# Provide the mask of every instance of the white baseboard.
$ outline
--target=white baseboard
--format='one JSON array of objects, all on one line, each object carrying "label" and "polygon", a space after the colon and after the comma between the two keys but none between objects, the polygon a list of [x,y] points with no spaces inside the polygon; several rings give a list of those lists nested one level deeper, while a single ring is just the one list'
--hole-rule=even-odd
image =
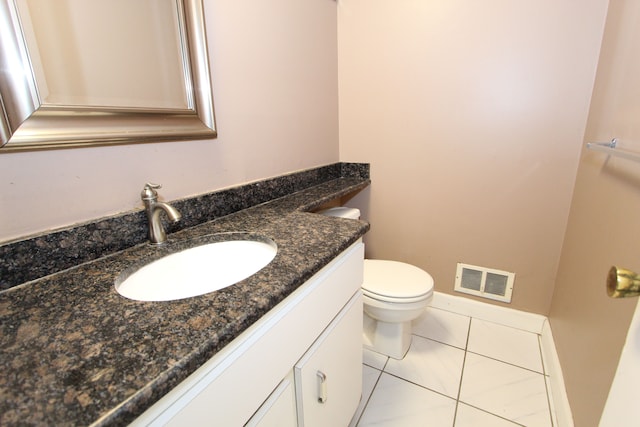
[{"label": "white baseboard", "polygon": [[534,333],[541,334],[546,317],[541,315],[526,312],[496,305],[481,302],[467,298],[438,292],[434,292],[434,297],[431,304],[432,307],[454,312],[472,317],[497,323]]},{"label": "white baseboard", "polygon": [[562,371],[552,334],[550,323],[547,318],[544,324],[542,333],[540,336],[541,349],[546,379],[554,425],[561,427],[573,427],[574,425],[571,410],[566,392]]},{"label": "white baseboard", "polygon": [[554,426],[565,427],[573,427],[574,425],[571,411],[565,388],[561,367],[554,343],[550,325],[546,316],[521,311],[478,301],[463,297],[438,292],[434,292],[434,297],[431,304],[432,307],[492,322],[538,334],[550,402],[550,407]]}]

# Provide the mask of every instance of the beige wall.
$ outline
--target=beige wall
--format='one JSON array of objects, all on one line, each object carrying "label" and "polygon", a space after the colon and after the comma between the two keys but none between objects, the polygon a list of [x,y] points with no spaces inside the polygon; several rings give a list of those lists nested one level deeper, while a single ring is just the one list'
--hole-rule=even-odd
[{"label": "beige wall", "polygon": [[452,293],[457,261],[516,272],[516,280],[511,307],[543,314],[548,314],[566,224],[600,46],[607,4],[607,0],[567,1],[544,0],[530,2],[453,0],[443,1],[341,0],[338,5],[340,120],[340,160],[370,162],[373,183],[370,190],[351,201],[373,225],[367,237],[368,256],[406,261],[424,268],[434,275],[437,291]]},{"label": "beige wall", "polygon": [[140,207],[139,193],[146,181],[164,184],[160,195],[169,200],[338,161],[338,119],[336,3],[332,0],[299,1],[289,0],[258,2],[231,0],[204,0],[213,83],[218,137],[213,140],[21,153],[0,153],[0,242],[36,232]]},{"label": "beige wall", "polygon": [[[605,294],[605,280],[609,266],[616,265],[640,272],[640,165],[634,162],[583,149],[550,314],[551,324],[575,421],[576,426],[596,426],[600,417],[634,310],[638,299],[610,299]],[[608,141],[615,137],[620,138],[620,149],[640,152],[640,31],[637,24],[640,19],[640,2],[633,0],[611,1],[586,134],[585,141]]]}]

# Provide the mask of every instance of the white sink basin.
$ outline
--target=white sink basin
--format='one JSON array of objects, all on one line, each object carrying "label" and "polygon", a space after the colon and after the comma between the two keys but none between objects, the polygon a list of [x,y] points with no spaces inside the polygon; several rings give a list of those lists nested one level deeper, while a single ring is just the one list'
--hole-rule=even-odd
[{"label": "white sink basin", "polygon": [[142,301],[165,301],[181,299],[206,294],[232,285],[254,274],[270,263],[277,253],[277,247],[273,241],[268,242],[248,240],[233,240],[205,244],[171,254],[145,265],[124,279],[118,279],[115,286],[118,293],[127,298]]}]

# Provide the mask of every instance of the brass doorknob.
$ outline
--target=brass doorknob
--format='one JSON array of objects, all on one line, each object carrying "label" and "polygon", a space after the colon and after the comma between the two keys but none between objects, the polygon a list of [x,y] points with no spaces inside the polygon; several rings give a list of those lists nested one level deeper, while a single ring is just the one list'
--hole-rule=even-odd
[{"label": "brass doorknob", "polygon": [[640,276],[635,272],[614,266],[612,266],[609,271],[607,282],[607,294],[613,298],[618,298],[631,297],[640,295]]}]

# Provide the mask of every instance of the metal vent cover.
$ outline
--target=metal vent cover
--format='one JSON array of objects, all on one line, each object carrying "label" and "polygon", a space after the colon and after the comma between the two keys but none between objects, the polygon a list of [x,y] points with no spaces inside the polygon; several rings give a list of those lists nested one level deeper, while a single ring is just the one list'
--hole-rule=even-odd
[{"label": "metal vent cover", "polygon": [[515,273],[461,263],[458,263],[456,272],[455,291],[490,299],[510,303],[515,277]]}]

